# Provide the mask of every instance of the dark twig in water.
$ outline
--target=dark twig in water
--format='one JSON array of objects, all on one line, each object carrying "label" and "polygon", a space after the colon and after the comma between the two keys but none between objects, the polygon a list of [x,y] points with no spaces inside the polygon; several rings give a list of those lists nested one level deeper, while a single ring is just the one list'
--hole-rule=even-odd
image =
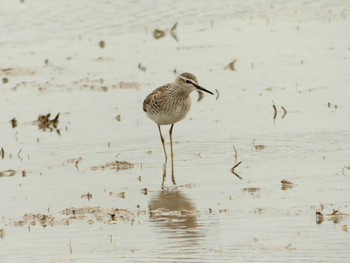
[{"label": "dark twig in water", "polygon": [[219,91],[216,89],[215,90],[217,94],[216,99],[217,101],[220,95]]},{"label": "dark twig in water", "polygon": [[5,153],[3,146],[1,149],[1,158],[4,159]]},{"label": "dark twig in water", "polygon": [[243,180],[242,177],[241,177],[234,171],[236,167],[238,167],[241,163],[241,161],[239,162],[231,168],[231,172],[235,175],[240,179]]},{"label": "dark twig in water", "polygon": [[[350,170],[350,164],[349,166],[345,166],[342,168],[342,172],[343,176],[347,177],[346,176],[345,170]],[[3,149],[2,148],[2,150],[3,150]]]},{"label": "dark twig in water", "polygon": [[287,115],[287,111],[282,105],[281,107],[283,111],[282,119]]},{"label": "dark twig in water", "polygon": [[170,31],[170,35],[174,38],[177,43],[178,41],[177,32],[176,30],[178,23],[176,22],[173,26]]},{"label": "dark twig in water", "polygon": [[272,104],[274,110],[274,114],[273,119],[275,120],[277,116],[277,109],[275,105],[274,101],[271,102],[273,102],[273,106]]},{"label": "dark twig in water", "polygon": [[22,147],[17,154],[18,158],[21,160],[22,160],[22,156],[21,158],[20,154],[22,150]]},{"label": "dark twig in water", "polygon": [[238,153],[234,145],[233,144],[233,148],[235,153],[234,157],[235,155],[235,159],[237,162],[238,154]]},{"label": "dark twig in water", "polygon": [[69,244],[69,250],[71,256],[73,252],[72,247],[72,242],[70,239]]},{"label": "dark twig in water", "polygon": [[76,170],[77,169],[79,169],[78,165],[80,161],[80,159],[78,159],[75,163]]}]

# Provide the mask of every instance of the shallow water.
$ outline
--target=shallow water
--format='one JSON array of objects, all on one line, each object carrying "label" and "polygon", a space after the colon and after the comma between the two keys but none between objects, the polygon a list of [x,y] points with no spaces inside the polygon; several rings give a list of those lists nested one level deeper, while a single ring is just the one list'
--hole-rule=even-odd
[{"label": "shallow water", "polygon": [[[4,150],[0,162],[1,181],[0,262],[154,262],[281,262],[347,262],[350,258],[349,237],[349,215],[350,140],[349,41],[349,17],[350,3],[346,1],[328,1],[288,3],[237,2],[227,3],[223,1],[192,3],[129,3],[96,1],[87,3],[76,1],[63,4],[43,1],[4,1],[0,10],[1,83],[0,124],[1,128],[0,147]],[[193,107],[187,118],[174,126],[175,172],[176,188],[172,185],[170,163],[167,167],[163,191],[163,153],[156,125],[146,118],[142,110],[142,101],[154,88],[173,80],[178,72],[194,72],[202,86],[216,93],[197,102],[199,94],[193,93]],[[50,113],[49,122],[60,112],[57,128],[52,121],[39,128],[37,117]],[[334,209],[341,212],[317,222],[316,211],[331,215]],[[153,39],[152,32],[157,28],[167,31],[163,38]],[[178,42],[171,37],[169,31],[176,21]],[[294,183],[290,188],[282,189],[282,179]],[[241,160],[235,171],[243,180],[231,173],[230,169]],[[225,67],[236,58],[235,71]],[[18,127],[11,127],[11,118],[16,118]],[[278,110],[275,119],[273,102]],[[99,42],[104,40],[105,46],[101,48]]]}]

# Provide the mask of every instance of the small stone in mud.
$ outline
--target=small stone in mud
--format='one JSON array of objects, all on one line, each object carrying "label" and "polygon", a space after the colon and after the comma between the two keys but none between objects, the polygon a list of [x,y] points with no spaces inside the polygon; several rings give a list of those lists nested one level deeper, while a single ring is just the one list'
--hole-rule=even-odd
[{"label": "small stone in mud", "polygon": [[145,189],[141,189],[141,193],[144,195],[147,195],[148,193],[148,192],[147,188],[143,188]]},{"label": "small stone in mud", "polygon": [[8,83],[9,79],[8,81],[8,78],[4,77],[3,76],[2,81],[4,84]]},{"label": "small stone in mud", "polygon": [[159,39],[165,36],[165,32],[164,30],[156,29],[153,31],[153,36],[155,39]]},{"label": "small stone in mud", "polygon": [[119,123],[121,120],[121,115],[120,114],[116,116],[115,118]]},{"label": "small stone in mud", "polygon": [[101,48],[105,48],[106,44],[105,41],[101,40],[99,43],[99,47]]},{"label": "small stone in mud", "polygon": [[16,128],[17,126],[17,122],[16,118],[12,118],[14,119],[11,119],[11,122],[12,128]]}]

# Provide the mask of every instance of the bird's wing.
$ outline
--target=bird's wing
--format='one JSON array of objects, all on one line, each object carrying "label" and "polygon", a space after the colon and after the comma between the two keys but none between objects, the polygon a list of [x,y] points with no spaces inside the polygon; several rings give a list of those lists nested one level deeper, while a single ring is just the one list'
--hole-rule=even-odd
[{"label": "bird's wing", "polygon": [[152,104],[157,101],[157,98],[162,95],[164,91],[164,89],[165,91],[170,84],[166,84],[156,89],[148,95],[145,99],[143,103],[143,111],[146,112],[147,112],[147,106],[150,104]]}]

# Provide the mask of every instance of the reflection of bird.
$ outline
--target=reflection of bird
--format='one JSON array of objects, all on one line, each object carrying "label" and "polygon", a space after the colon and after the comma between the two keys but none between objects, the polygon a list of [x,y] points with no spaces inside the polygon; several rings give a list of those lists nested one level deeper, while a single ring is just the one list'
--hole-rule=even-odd
[{"label": "reflection of bird", "polygon": [[[151,219],[168,219],[169,221],[165,226],[172,228],[193,228],[197,227],[197,222],[195,213],[196,209],[194,205],[185,194],[178,191],[161,191],[160,193],[154,196],[150,199],[149,205],[150,215]],[[177,219],[176,222],[172,220]]]},{"label": "reflection of bird", "polygon": [[197,77],[190,73],[182,73],[176,78],[175,82],[164,85],[155,90],[146,97],[143,103],[143,110],[146,112],[147,116],[157,124],[165,156],[165,162],[167,162],[167,156],[164,139],[161,130],[160,125],[171,125],[169,132],[170,136],[170,142],[172,163],[173,165],[173,157],[172,134],[173,128],[175,123],[185,118],[191,107],[191,102],[190,93],[195,90],[203,91],[213,95],[213,93],[198,85]]}]

